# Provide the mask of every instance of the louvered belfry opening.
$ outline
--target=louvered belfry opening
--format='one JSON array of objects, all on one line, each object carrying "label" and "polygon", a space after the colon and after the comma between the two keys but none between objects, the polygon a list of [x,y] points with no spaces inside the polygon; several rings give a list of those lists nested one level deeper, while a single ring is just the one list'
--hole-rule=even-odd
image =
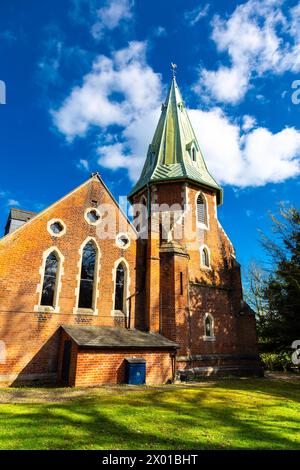
[{"label": "louvered belfry opening", "polygon": [[203,196],[200,194],[197,199],[197,222],[200,224],[206,224],[206,211],[205,202]]}]

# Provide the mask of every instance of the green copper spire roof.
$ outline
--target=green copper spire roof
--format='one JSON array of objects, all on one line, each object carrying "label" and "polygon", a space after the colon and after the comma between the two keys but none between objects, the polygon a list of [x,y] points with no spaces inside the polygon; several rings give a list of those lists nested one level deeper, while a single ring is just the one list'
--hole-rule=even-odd
[{"label": "green copper spire roof", "polygon": [[210,174],[207,168],[196,137],[189,119],[187,111],[176,82],[175,76],[173,76],[167,99],[162,106],[161,114],[152,142],[149,147],[146,160],[140,178],[129,194],[129,198],[152,182],[175,180],[188,180],[216,190],[218,203],[222,203],[222,189]]}]

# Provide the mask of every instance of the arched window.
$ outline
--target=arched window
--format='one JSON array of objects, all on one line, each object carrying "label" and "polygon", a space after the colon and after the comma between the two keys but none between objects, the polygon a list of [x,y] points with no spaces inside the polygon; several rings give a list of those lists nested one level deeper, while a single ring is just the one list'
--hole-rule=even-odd
[{"label": "arched window", "polygon": [[59,265],[59,260],[57,255],[55,252],[51,252],[46,259],[45,264],[44,276],[42,292],[41,300],[40,305],[46,306],[55,307],[55,300],[57,284],[58,269]]},{"label": "arched window", "polygon": [[197,223],[206,225],[207,221],[206,214],[206,205],[204,197],[200,194],[199,194],[197,198],[196,205],[197,219]]},{"label": "arched window", "polygon": [[125,313],[126,309],[126,278],[127,276],[126,267],[123,262],[120,262],[116,270],[115,289],[115,293],[114,310],[121,311]]},{"label": "arched window", "polygon": [[196,159],[196,151],[194,147],[192,149],[192,159],[195,163]]},{"label": "arched window", "polygon": [[213,318],[211,315],[207,314],[206,314],[204,322],[204,329],[205,337],[213,337],[214,335],[214,329]]},{"label": "arched window", "polygon": [[208,250],[205,246],[201,251],[201,265],[205,267],[210,267],[210,263]]},{"label": "arched window", "polygon": [[95,245],[93,241],[89,241],[83,248],[80,281],[79,299],[78,306],[79,308],[94,309],[94,292],[95,274],[96,260],[97,250]]}]

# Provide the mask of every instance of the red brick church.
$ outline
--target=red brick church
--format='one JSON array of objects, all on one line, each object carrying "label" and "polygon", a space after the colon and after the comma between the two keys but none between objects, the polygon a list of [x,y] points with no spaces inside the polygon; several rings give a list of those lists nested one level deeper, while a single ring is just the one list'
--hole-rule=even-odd
[{"label": "red brick church", "polygon": [[140,178],[127,198],[134,208],[134,221],[128,219],[99,175],[94,173],[87,181],[38,214],[11,209],[4,235],[0,242],[0,385],[47,383],[75,386],[126,382],[126,363],[143,360],[146,366],[146,383],[155,384],[213,374],[260,374],[254,313],[243,300],[240,270],[232,244],[218,220],[217,210],[222,201],[223,191],[208,171],[175,79],[173,78],[166,101],[162,106],[161,114]]}]

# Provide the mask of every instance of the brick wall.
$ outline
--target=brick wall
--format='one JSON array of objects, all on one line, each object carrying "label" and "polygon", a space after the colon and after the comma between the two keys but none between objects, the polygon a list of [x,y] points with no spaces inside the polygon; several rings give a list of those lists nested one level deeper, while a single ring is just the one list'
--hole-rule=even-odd
[{"label": "brick wall", "polygon": [[77,355],[76,378],[74,385],[79,386],[123,383],[125,382],[125,358],[140,357],[146,359],[146,384],[151,385],[162,384],[172,379],[172,360],[170,352],[153,351],[153,352],[137,350],[138,351],[131,350],[127,351],[119,350],[89,350],[79,349]]},{"label": "brick wall", "polygon": [[[116,232],[127,232],[132,236],[131,245],[126,251],[116,247],[115,241],[98,237],[96,228],[84,220],[84,211],[95,203],[114,203],[109,193],[98,178],[93,178],[48,209],[18,231],[0,241],[0,340],[5,340],[7,359],[6,364],[0,364],[0,384],[18,383],[22,381],[55,381],[58,361],[59,328],[62,324],[114,326],[125,326],[124,316],[112,316],[114,291],[113,272],[116,260],[123,257],[129,266],[130,276],[131,313],[130,326],[158,331],[180,344],[180,355],[225,353],[230,354],[257,352],[255,321],[252,315],[240,315],[242,295],[239,265],[232,256],[234,252],[232,245],[218,222],[215,195],[211,190],[203,190],[208,209],[208,230],[196,229],[196,196],[199,191],[198,187],[180,182],[154,185],[150,190],[151,203],[183,204],[187,202],[189,208],[181,223],[190,226],[194,234],[193,238],[178,240],[188,256],[163,255],[160,250],[159,228],[157,224],[149,228],[149,240],[136,242],[130,225],[122,215],[116,222]],[[101,253],[100,262],[97,307],[98,315],[91,315],[74,313],[80,266],[80,247],[88,237],[95,238]],[[56,247],[64,258],[59,297],[59,313],[34,311],[39,299],[38,287],[41,282],[40,270],[43,262],[43,253],[51,247]],[[67,226],[66,234],[59,238],[50,235],[46,227],[50,219],[61,219]],[[203,341],[205,313],[213,315],[215,326],[215,342]],[[200,266],[200,247],[203,243],[209,248],[211,259],[211,269],[206,269]],[[180,294],[180,274],[182,272],[183,292]],[[134,200],[140,200],[141,193]]]},{"label": "brick wall", "polygon": [[[209,189],[201,190],[207,205],[207,230],[196,226],[196,200],[200,190],[197,185],[173,182],[156,184],[150,188],[151,201],[160,205],[165,203],[171,206],[179,203],[183,209],[185,203],[189,207],[185,213],[181,223],[188,228],[186,233],[183,229],[183,238],[176,239],[176,231],[172,238],[179,243],[185,251],[186,257],[176,254],[162,252],[152,239],[157,240],[157,230],[152,228],[149,239],[153,250],[148,250],[147,273],[151,270],[151,281],[148,276],[148,285],[160,285],[160,299],[151,300],[160,316],[160,332],[181,346],[179,354],[183,356],[202,354],[229,354],[236,355],[250,352],[257,355],[257,341],[254,315],[240,316],[242,295],[240,268],[235,259],[234,249],[229,239],[218,221],[216,199],[215,193]],[[215,341],[207,341],[204,337],[204,319],[207,312],[213,316]],[[203,244],[208,248],[210,255],[210,268],[203,268],[200,261],[200,248]],[[141,195],[149,195],[145,192],[135,196],[135,202],[139,202]],[[183,292],[179,292],[181,281],[183,285]],[[190,367],[190,362],[186,361],[186,367]],[[146,291],[146,296],[150,296],[150,292]],[[156,260],[159,255],[160,265]],[[141,242],[137,241],[138,248]]]},{"label": "brick wall", "polygon": [[[130,295],[135,294],[136,264],[136,245],[133,232],[125,218],[121,216],[116,222],[116,232],[128,232],[132,239],[129,249],[123,250],[117,247],[114,240],[102,239],[98,236],[96,227],[88,224],[84,217],[85,210],[93,205],[94,200],[97,204],[110,203],[115,205],[110,195],[98,179],[94,177],[81,187],[28,223],[18,231],[0,240],[0,339],[6,342],[6,364],[0,364],[0,384],[15,383],[21,380],[35,381],[39,378],[53,380],[56,374],[58,357],[59,325],[64,324],[114,326],[124,325],[124,316],[112,316],[114,291],[113,272],[115,261],[122,257],[127,261],[130,271],[130,282],[129,291]],[[80,267],[80,247],[88,237],[94,237],[100,249],[99,292],[97,303],[98,315],[75,314],[76,302],[75,292],[78,286],[78,279]],[[39,299],[37,288],[41,281],[40,269],[43,261],[43,253],[52,246],[58,248],[64,258],[59,297],[59,313],[42,313],[34,311]],[[51,236],[47,229],[47,221],[58,218],[66,224],[67,232],[61,237]],[[135,316],[135,298],[133,295],[131,303],[131,326],[137,322]]]}]

